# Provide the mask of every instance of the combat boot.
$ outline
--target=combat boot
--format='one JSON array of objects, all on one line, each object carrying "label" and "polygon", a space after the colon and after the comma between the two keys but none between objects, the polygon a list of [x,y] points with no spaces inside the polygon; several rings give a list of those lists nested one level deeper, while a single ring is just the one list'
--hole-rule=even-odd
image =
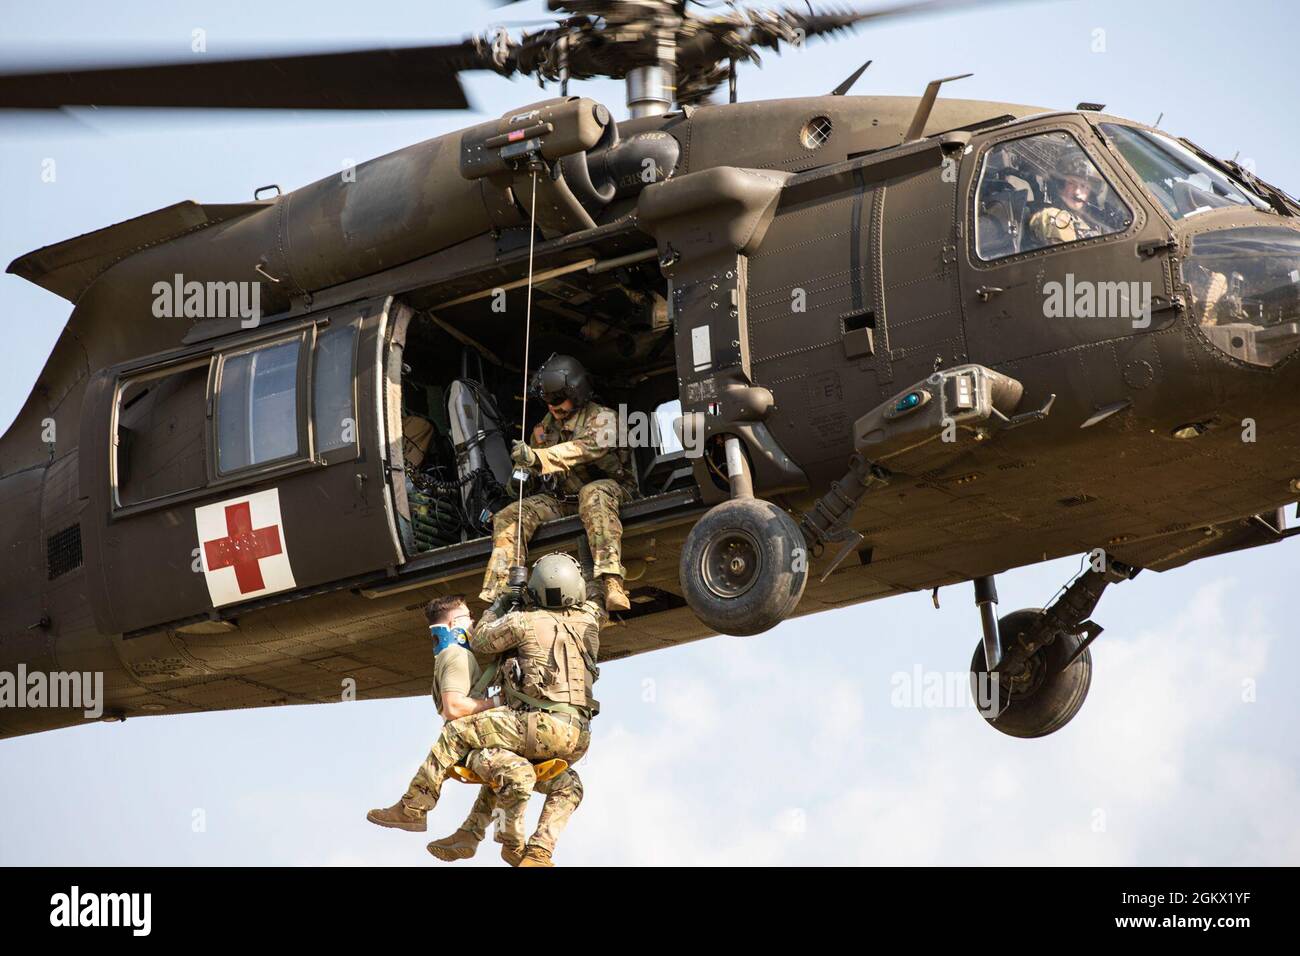
[{"label": "combat boot", "polygon": [[630,609],[630,602],[624,589],[622,576],[608,574],[604,576],[605,588],[605,606],[608,611],[626,611]]},{"label": "combat boot", "polygon": [[400,800],[391,807],[380,809],[373,809],[367,813],[367,820],[373,823],[384,827],[401,829],[411,832],[425,832],[427,828],[426,811],[418,808],[407,806]]},{"label": "combat boot", "polygon": [[525,847],[520,845],[502,844],[501,858],[514,868],[520,866],[525,854]]},{"label": "combat boot", "polygon": [[463,859],[467,859],[474,856],[479,842],[478,838],[468,831],[463,829],[458,829],[454,834],[448,837],[431,842],[427,846],[428,851],[438,859],[447,862]]},{"label": "combat boot", "polygon": [[525,850],[521,861],[517,866],[524,867],[554,867],[550,850],[541,846],[530,844]]}]

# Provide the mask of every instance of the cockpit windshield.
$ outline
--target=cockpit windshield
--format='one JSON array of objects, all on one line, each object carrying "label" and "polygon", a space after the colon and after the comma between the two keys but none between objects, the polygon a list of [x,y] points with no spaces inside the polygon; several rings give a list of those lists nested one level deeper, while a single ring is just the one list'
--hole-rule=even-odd
[{"label": "cockpit windshield", "polygon": [[1161,134],[1117,124],[1101,124],[1101,128],[1145,183],[1147,188],[1175,219],[1187,218],[1212,209],[1227,207],[1251,207],[1265,211],[1272,211],[1270,204],[1241,183],[1203,160],[1192,151],[1177,141]]}]

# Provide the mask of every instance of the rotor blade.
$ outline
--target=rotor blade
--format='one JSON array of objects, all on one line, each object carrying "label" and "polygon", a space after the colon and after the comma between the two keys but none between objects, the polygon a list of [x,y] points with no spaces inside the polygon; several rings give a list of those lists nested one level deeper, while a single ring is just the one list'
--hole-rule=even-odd
[{"label": "rotor blade", "polygon": [[832,8],[827,12],[816,11],[806,15],[797,9],[787,8],[784,12],[788,15],[799,17],[805,34],[809,36],[835,31],[861,23],[912,15],[932,14],[980,5],[980,0],[910,0],[902,3],[862,10],[852,7],[837,9]]},{"label": "rotor blade", "polygon": [[716,66],[730,58],[761,65],[758,49],[781,50],[783,46],[800,46],[811,37],[825,37],[866,24],[914,15],[938,14],[974,9],[982,0],[905,0],[899,3],[869,9],[843,4],[826,4],[820,9],[807,2],[807,10],[788,6],[780,9],[734,8],[726,15],[694,18],[699,29],[678,44],[677,98],[680,103],[703,103],[727,76]]},{"label": "rotor blade", "polygon": [[915,15],[935,14],[978,6],[981,0],[907,0],[901,3],[869,9],[862,9],[852,6],[829,6],[824,10],[815,9],[810,4],[808,11],[789,7],[778,10],[750,10],[750,42],[755,45],[778,49],[781,43],[801,42],[810,37],[828,35],[855,28],[861,24]]},{"label": "rotor blade", "polygon": [[199,54],[192,61],[140,66],[116,66],[0,75],[0,108],[53,109],[65,106],[168,107],[292,109],[464,109],[469,105],[456,73],[464,69],[494,69],[471,39],[457,44],[208,61]]}]

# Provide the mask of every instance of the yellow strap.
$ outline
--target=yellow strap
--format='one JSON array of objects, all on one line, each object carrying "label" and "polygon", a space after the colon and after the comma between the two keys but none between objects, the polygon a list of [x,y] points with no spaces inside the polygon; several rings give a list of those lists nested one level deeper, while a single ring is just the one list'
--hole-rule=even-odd
[{"label": "yellow strap", "polygon": [[[566,760],[558,758],[533,762],[537,782],[545,782],[554,778],[565,772],[569,766]],[[451,768],[451,775],[459,782],[476,785],[487,785],[487,781],[482,780],[473,771],[462,765],[456,765]]]},{"label": "yellow strap", "polygon": [[553,758],[548,760],[534,762],[533,766],[536,773],[537,782],[544,782],[552,779],[566,771],[569,765],[566,760],[559,758]]},{"label": "yellow strap", "polygon": [[451,774],[453,778],[463,783],[478,785],[483,785],[487,783],[480,778],[471,770],[461,765],[456,765],[451,768]]}]

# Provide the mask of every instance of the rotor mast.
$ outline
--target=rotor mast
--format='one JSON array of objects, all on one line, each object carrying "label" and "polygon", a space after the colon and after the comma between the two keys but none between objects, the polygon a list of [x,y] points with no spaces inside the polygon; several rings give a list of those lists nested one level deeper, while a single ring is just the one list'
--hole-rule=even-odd
[{"label": "rotor mast", "polygon": [[533,75],[541,82],[560,81],[562,96],[570,79],[623,78],[628,115],[633,119],[663,115],[674,109],[709,102],[710,95],[724,82],[734,103],[736,67],[741,61],[761,65],[758,49],[780,50],[784,46],[800,46],[805,39],[851,29],[861,21],[907,13],[923,8],[968,2],[964,0],[908,0],[892,8],[862,11],[847,7],[821,12],[793,9],[751,10],[727,0],[726,9],[702,17],[689,11],[691,0],[548,0],[548,9],[567,16],[554,27],[505,42],[501,50],[484,40],[476,41],[481,58],[502,75]]},{"label": "rotor mast", "polygon": [[638,67],[629,71],[625,79],[627,107],[631,118],[661,115],[670,111],[674,103],[675,73],[673,66],[662,64]]},{"label": "rotor mast", "polygon": [[627,109],[631,118],[661,115],[672,110],[676,97],[676,71],[677,33],[680,17],[660,14],[656,19],[653,40],[654,63],[635,67],[628,71],[625,80]]}]

